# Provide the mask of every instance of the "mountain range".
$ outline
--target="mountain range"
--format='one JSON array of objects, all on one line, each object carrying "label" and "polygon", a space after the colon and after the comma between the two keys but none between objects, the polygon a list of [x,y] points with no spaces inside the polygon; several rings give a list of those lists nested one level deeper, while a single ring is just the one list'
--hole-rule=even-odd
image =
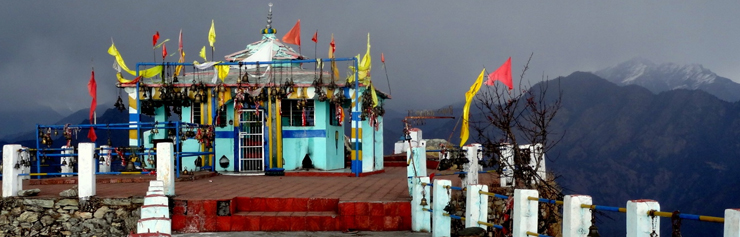
[{"label": "mountain range", "polygon": [[671,63],[656,64],[644,58],[635,58],[615,66],[596,71],[595,74],[618,85],[638,85],[646,88],[654,93],[658,93],[678,89],[683,89],[702,90],[714,95],[723,100],[731,102],[740,100],[740,84],[737,83],[727,78],[720,76],[698,64],[686,65],[682,65]]}]

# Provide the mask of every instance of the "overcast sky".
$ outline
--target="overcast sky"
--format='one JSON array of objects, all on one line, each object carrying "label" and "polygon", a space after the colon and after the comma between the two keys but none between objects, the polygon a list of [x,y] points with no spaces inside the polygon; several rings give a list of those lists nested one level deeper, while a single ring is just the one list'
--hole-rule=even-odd
[{"label": "overcast sky", "polygon": [[[490,71],[495,70],[511,55],[514,78],[518,78],[523,65],[530,53],[534,55],[527,78],[538,81],[543,75],[551,78],[568,75],[574,71],[596,71],[639,56],[657,63],[701,64],[720,75],[738,81],[740,77],[740,31],[736,30],[740,22],[740,1],[439,1],[276,1],[273,7],[273,26],[281,37],[301,18],[303,55],[314,58],[312,35],[317,29],[319,33],[318,55],[325,58],[331,33],[335,35],[338,57],[349,57],[365,51],[365,36],[370,32],[373,58],[373,78],[377,88],[387,92],[388,86],[380,59],[381,52],[385,54],[393,99],[388,107],[397,110],[437,108],[462,99],[484,65]],[[260,39],[259,30],[265,27],[268,1],[5,1],[0,11],[0,74],[2,78],[0,111],[16,111],[40,105],[51,106],[64,114],[88,107],[90,99],[85,88],[94,65],[99,89],[99,104],[111,104],[116,100],[115,75],[112,68],[113,58],[106,53],[112,38],[129,66],[141,61],[152,61],[151,37],[158,30],[162,39],[169,38],[168,51],[176,52],[178,33],[182,28],[187,61],[196,60],[199,49],[206,44],[211,19],[215,20],[217,57],[243,49],[247,44]]]}]

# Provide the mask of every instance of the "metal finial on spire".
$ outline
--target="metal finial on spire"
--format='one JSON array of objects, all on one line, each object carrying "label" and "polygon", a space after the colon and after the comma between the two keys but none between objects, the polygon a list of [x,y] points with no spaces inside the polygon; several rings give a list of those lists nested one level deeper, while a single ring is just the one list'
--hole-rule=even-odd
[{"label": "metal finial on spire", "polygon": [[269,29],[271,28],[272,18],[272,9],[271,9],[273,5],[271,2],[268,4],[269,8],[267,19],[267,24],[266,28]]}]

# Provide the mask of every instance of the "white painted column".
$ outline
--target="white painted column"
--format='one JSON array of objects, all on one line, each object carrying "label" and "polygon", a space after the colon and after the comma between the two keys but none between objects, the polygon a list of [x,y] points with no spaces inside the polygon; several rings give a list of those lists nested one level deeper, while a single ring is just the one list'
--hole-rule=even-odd
[{"label": "white painted column", "polygon": [[[27,147],[22,147],[22,149],[24,149],[21,153],[20,158],[18,159],[31,161],[30,158],[30,154]],[[31,167],[29,166],[25,166],[21,165],[21,173],[27,174],[25,173],[31,173]],[[21,183],[22,181],[23,180],[28,180],[32,177],[30,176],[20,176]]]},{"label": "white painted column", "polygon": [[163,186],[165,191],[165,195],[170,196],[175,196],[175,184],[174,155],[173,144],[169,142],[162,142],[157,144],[156,152],[157,160],[157,180],[163,181]]},{"label": "white painted column", "polygon": [[500,150],[502,162],[503,163],[499,164],[503,166],[502,174],[500,176],[500,187],[513,187],[515,183],[514,175],[514,171],[513,146],[509,145],[505,145],[498,148]]},{"label": "white painted column", "polygon": [[17,196],[18,191],[22,190],[22,181],[18,175],[21,173],[21,169],[15,169],[15,165],[19,160],[19,155],[18,150],[22,148],[21,145],[15,144],[10,144],[8,145],[4,145],[3,150],[3,166],[2,189],[2,193],[3,197],[10,197]]},{"label": "white painted column", "polygon": [[725,210],[724,223],[724,237],[740,237],[740,209],[727,209]]},{"label": "white painted column", "polygon": [[[406,151],[407,153],[407,163],[409,164],[407,167],[407,177],[423,176],[427,176],[426,153],[425,146],[421,147],[413,147]],[[413,184],[414,184],[410,179],[409,184],[409,192],[412,196]]]},{"label": "white painted column", "polygon": [[[74,169],[70,166],[72,162],[73,157],[71,156],[65,156],[60,158],[61,169],[61,173],[72,173]],[[74,147],[72,146],[63,146],[61,147],[62,149],[61,154],[73,154],[74,152]],[[62,175],[62,177],[69,177],[73,175],[71,175]]]},{"label": "white painted column", "polygon": [[585,195],[565,195],[563,203],[563,221],[562,236],[586,237],[590,227],[592,218],[591,208],[581,208],[581,204],[592,205],[592,200],[591,196]]},{"label": "white painted column", "polygon": [[412,231],[419,232],[431,232],[431,215],[428,211],[424,211],[423,208],[431,208],[431,205],[421,206],[421,202],[422,198],[426,197],[427,204],[431,202],[430,194],[430,190],[429,186],[424,185],[421,183],[429,183],[430,180],[429,177],[416,177],[412,179],[414,183],[413,192],[411,205],[412,217]]},{"label": "white painted column", "polygon": [[469,161],[468,163],[463,165],[463,169],[467,173],[462,180],[462,187],[465,188],[471,185],[477,185],[479,180],[478,177],[478,172],[482,170],[478,163],[479,159],[479,153],[478,151],[482,150],[481,145],[476,143],[462,147],[466,152],[466,157]]},{"label": "white painted column", "polygon": [[99,161],[98,164],[99,168],[98,169],[99,172],[111,172],[111,157],[110,155],[112,151],[107,149],[111,148],[112,147],[105,145],[100,146],[101,150],[100,151],[100,155],[103,159],[103,161]]},{"label": "white painted column", "polygon": [[78,191],[79,199],[83,200],[87,200],[92,196],[96,196],[96,173],[95,175],[97,161],[94,157],[95,147],[95,143],[79,143],[78,154],[79,159],[78,168]]},{"label": "white painted column", "polygon": [[537,232],[538,228],[537,229],[538,213],[539,212],[538,205],[538,201],[534,200],[528,200],[528,196],[539,197],[537,190],[523,189],[516,189],[514,193],[513,222],[513,227],[512,236],[517,237],[522,237],[529,236],[525,233],[528,231],[533,232]]},{"label": "white painted column", "polygon": [[466,193],[467,199],[466,201],[465,228],[476,227],[480,227],[485,229],[488,227],[478,223],[478,221],[487,222],[488,210],[488,195],[483,195],[479,193],[479,191],[488,192],[488,185],[483,185],[478,184],[474,185],[467,186]]},{"label": "white painted column", "polygon": [[650,210],[660,211],[660,206],[657,201],[646,199],[642,199],[638,200],[631,200],[627,202],[626,211],[627,225],[627,237],[648,237],[653,231],[660,236],[660,217],[652,217],[647,214]]},{"label": "white painted column", "polygon": [[447,237],[451,236],[451,217],[442,215],[445,213],[444,209],[450,201],[451,194],[449,189],[445,188],[445,186],[451,186],[452,182],[449,180],[440,179],[434,180],[433,189],[433,194],[434,200],[433,205],[432,222],[433,226],[432,231],[432,237]]}]

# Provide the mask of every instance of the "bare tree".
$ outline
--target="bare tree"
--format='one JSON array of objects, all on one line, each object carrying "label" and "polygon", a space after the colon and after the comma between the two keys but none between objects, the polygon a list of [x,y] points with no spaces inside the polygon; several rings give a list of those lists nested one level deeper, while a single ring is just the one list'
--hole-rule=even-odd
[{"label": "bare tree", "polygon": [[[522,91],[512,91],[498,83],[491,87],[486,87],[480,91],[476,97],[475,104],[481,113],[480,116],[471,115],[471,127],[476,131],[478,140],[483,144],[486,157],[492,157],[488,166],[498,166],[499,175],[504,167],[512,167],[515,184],[506,192],[511,192],[515,188],[538,189],[541,197],[551,199],[562,199],[562,191],[554,181],[554,177],[541,177],[544,172],[538,172],[541,163],[545,161],[545,154],[562,138],[562,134],[557,134],[550,129],[551,124],[562,104],[562,91],[559,86],[559,80],[548,80],[543,76],[540,83],[534,86],[524,79],[532,57],[531,54],[523,69],[518,84]],[[545,231],[560,221],[557,207],[542,207],[551,211],[542,212],[540,227]],[[513,165],[504,159],[500,149],[505,147],[513,151]],[[533,153],[528,149],[521,149],[520,145],[527,144],[541,144],[541,148]],[[550,85],[557,82],[557,89],[554,95],[550,95]]]}]

